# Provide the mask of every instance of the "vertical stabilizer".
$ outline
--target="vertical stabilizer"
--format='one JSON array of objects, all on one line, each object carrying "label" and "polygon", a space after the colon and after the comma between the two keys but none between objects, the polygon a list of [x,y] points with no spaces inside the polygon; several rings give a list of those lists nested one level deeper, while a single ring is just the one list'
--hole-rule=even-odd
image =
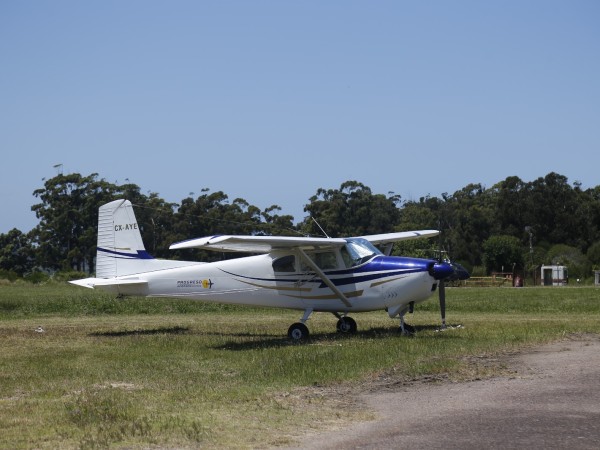
[{"label": "vertical stabilizer", "polygon": [[96,278],[107,278],[138,273],[140,269],[139,264],[140,260],[153,259],[146,251],[141,236],[139,227],[130,200],[116,200],[100,207],[99,212],[96,270]]},{"label": "vertical stabilizer", "polygon": [[97,251],[96,258],[96,277],[70,281],[70,283],[88,288],[99,288],[122,295],[148,295],[148,286],[147,273],[152,272],[180,268],[188,266],[203,264],[198,262],[175,261],[162,259],[155,259],[146,252],[141,236],[140,230],[130,201],[121,199],[105,204],[99,208]]}]

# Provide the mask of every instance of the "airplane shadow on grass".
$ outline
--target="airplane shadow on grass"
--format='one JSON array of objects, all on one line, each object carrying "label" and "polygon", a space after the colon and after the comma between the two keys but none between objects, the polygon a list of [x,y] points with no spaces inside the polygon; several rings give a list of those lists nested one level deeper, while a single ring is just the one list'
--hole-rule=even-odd
[{"label": "airplane shadow on grass", "polygon": [[[421,331],[438,331],[440,326],[434,325],[413,326],[415,333],[407,336],[402,336],[399,329],[394,327],[379,327],[358,331],[354,334],[346,334],[333,332],[327,333],[313,333],[308,340],[301,342],[294,341],[284,336],[273,336],[272,334],[241,332],[236,333],[204,332],[193,333],[189,327],[182,327],[178,326],[147,329],[141,329],[95,332],[88,335],[95,337],[107,337],[148,336],[164,334],[174,335],[193,334],[222,337],[232,339],[226,342],[211,348],[216,349],[235,351],[304,345],[329,345],[342,342],[353,337],[367,339],[383,339],[391,337],[405,338],[412,338]],[[461,325],[448,325],[449,329],[461,328]]]},{"label": "airplane shadow on grass", "polygon": [[[332,332],[330,333],[313,333],[308,340],[300,342],[294,341],[286,337],[278,337],[271,335],[264,335],[245,333],[236,335],[241,337],[256,338],[260,337],[269,339],[251,340],[242,342],[238,341],[231,341],[212,348],[217,349],[221,349],[235,351],[241,351],[277,347],[307,345],[331,345],[335,343],[342,343],[350,338],[375,339],[382,339],[393,337],[408,339],[415,337],[421,331],[438,331],[441,327],[434,325],[424,325],[422,326],[414,326],[415,332],[408,335],[403,336],[398,328],[393,327],[389,328],[381,327],[373,328],[366,330],[358,331],[354,334],[348,334]],[[462,327],[458,325],[448,325],[449,329]],[[233,334],[223,334],[220,336],[234,336]]]},{"label": "airplane shadow on grass", "polygon": [[89,336],[100,337],[113,337],[136,336],[148,335],[169,334],[184,334],[189,331],[189,327],[164,327],[152,329],[140,329],[128,330],[114,331],[98,332],[90,333]]}]

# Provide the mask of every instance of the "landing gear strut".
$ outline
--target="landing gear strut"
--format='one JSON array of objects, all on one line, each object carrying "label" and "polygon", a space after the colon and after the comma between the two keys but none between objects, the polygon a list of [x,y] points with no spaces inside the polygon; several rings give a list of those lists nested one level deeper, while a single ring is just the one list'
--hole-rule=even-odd
[{"label": "landing gear strut", "polygon": [[405,323],[404,317],[406,313],[410,312],[411,313],[413,312],[414,304],[410,304],[409,307],[402,309],[399,314],[400,322],[400,326],[399,331],[400,331],[402,335],[409,336],[415,333],[415,327]]}]

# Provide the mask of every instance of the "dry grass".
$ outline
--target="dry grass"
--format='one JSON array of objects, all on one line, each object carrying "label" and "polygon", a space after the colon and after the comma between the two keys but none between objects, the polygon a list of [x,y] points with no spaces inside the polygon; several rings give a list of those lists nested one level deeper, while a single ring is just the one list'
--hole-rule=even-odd
[{"label": "dry grass", "polygon": [[315,314],[309,323],[314,338],[305,345],[290,344],[284,337],[288,325],[299,318],[297,312],[202,306],[133,298],[120,303],[109,297],[80,297],[80,291],[57,286],[38,288],[0,286],[0,448],[128,448],[171,447],[251,448],[288,445],[305,430],[340,426],[351,421],[369,419],[372,414],[358,403],[357,393],[403,383],[457,381],[509,374],[500,357],[524,347],[555,340],[572,333],[600,333],[600,291],[593,289],[448,289],[448,319],[465,327],[437,333],[438,312],[434,301],[418,310],[410,322],[419,330],[412,339],[398,336],[395,323],[382,312],[355,315],[360,333],[351,337],[334,334],[335,319],[331,315]]}]

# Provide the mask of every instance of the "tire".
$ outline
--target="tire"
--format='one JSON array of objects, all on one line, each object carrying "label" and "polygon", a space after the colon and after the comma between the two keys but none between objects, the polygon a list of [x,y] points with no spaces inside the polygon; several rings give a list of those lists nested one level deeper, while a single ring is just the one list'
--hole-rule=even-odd
[{"label": "tire", "polygon": [[354,319],[350,317],[343,317],[338,320],[337,325],[337,332],[345,334],[355,334],[357,330],[357,325]]},{"label": "tire", "polygon": [[298,342],[302,341],[306,341],[309,337],[309,331],[306,325],[302,323],[298,322],[291,325],[288,330],[288,337],[292,340]]}]

